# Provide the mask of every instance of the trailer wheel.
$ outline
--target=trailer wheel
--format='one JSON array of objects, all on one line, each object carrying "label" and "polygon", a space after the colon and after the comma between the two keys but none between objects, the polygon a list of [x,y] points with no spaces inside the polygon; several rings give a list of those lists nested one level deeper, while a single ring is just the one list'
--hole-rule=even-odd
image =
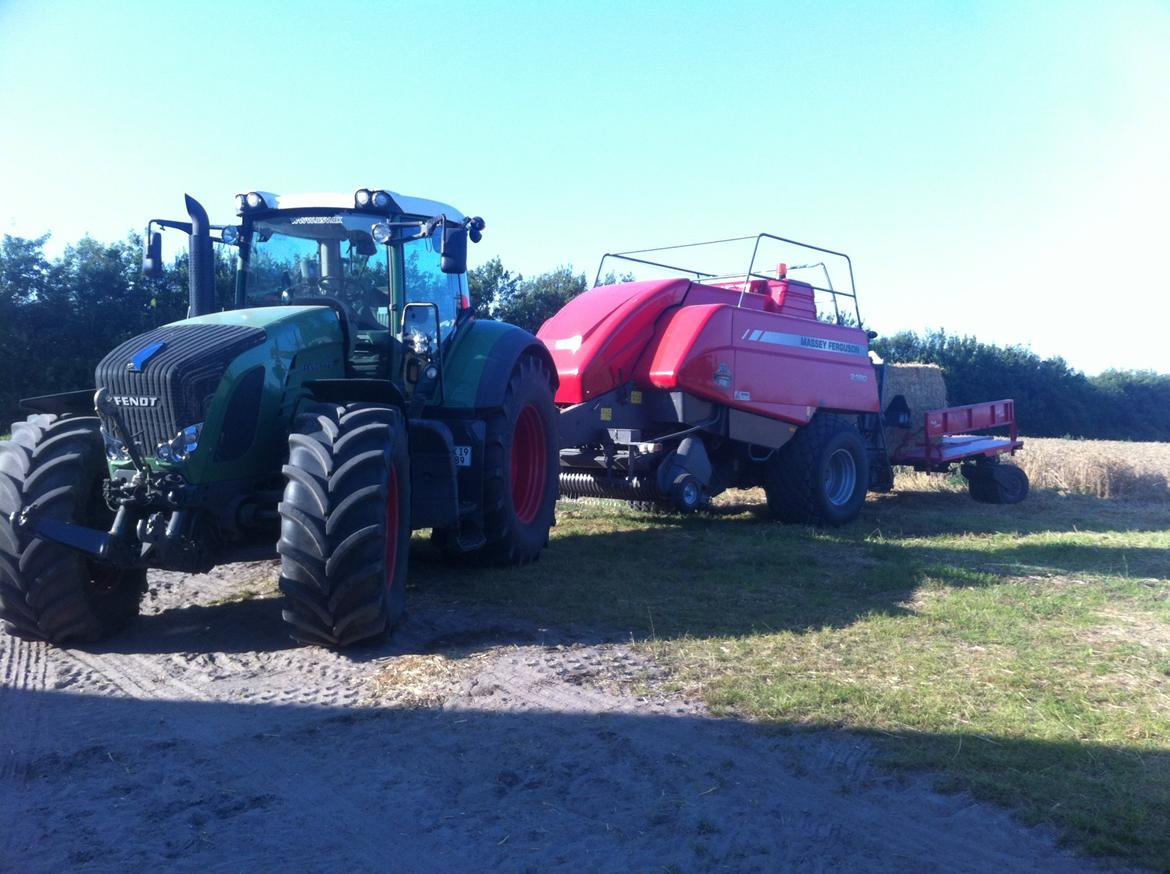
[{"label": "trailer wheel", "polygon": [[550,375],[544,363],[534,355],[524,355],[513,368],[502,409],[487,420],[484,456],[484,546],[460,557],[475,564],[523,564],[537,560],[548,541],[548,533],[554,522],[559,470],[557,422]]},{"label": "trailer wheel", "polygon": [[964,469],[963,473],[968,481],[969,493],[974,500],[984,503],[997,504],[1016,504],[1024,500],[1029,492],[1029,481],[1025,472],[1015,465],[994,463],[974,466]]},{"label": "trailer wheel", "polygon": [[868,462],[865,444],[856,428],[841,418],[830,415],[818,414],[795,434],[791,441],[771,458],[765,467],[764,482],[769,512],[783,522],[831,525],[842,525],[856,518],[865,499],[868,482]]},{"label": "trailer wheel", "polygon": [[39,414],[13,425],[12,440],[0,442],[0,617],[6,630],[14,636],[57,643],[69,641],[91,642],[109,635],[138,614],[146,585],[145,569],[124,569],[96,561],[59,544],[28,537],[15,531],[7,516],[25,507],[38,506],[45,518],[108,530],[114,516],[102,498],[101,484],[106,472],[104,448],[97,418]]},{"label": "trailer wheel", "polygon": [[408,447],[402,414],[396,407],[370,403],[334,404],[308,404],[296,419],[289,441],[289,462],[282,468],[287,482],[280,505],[281,531],[277,549],[281,557],[280,587],[286,599],[283,614],[294,640],[338,648],[381,635],[390,630],[403,611],[410,535],[410,480]]}]

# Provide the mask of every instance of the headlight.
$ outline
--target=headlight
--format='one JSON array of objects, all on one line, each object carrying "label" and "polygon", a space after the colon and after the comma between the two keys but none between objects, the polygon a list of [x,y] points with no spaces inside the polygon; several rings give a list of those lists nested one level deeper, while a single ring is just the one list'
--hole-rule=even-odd
[{"label": "headlight", "polygon": [[269,207],[261,192],[252,191],[245,194],[236,194],[236,203],[237,213],[242,215],[246,211]]},{"label": "headlight", "polygon": [[221,232],[221,238],[224,244],[234,245],[239,241],[240,235],[240,229],[236,226],[225,226]]},{"label": "headlight", "polygon": [[375,242],[383,245],[389,243],[393,236],[393,228],[387,223],[381,222],[372,226],[371,231],[371,235]]},{"label": "headlight", "polygon": [[204,422],[186,427],[168,443],[159,444],[156,454],[160,460],[182,462],[186,460],[198,447],[202,429]]}]

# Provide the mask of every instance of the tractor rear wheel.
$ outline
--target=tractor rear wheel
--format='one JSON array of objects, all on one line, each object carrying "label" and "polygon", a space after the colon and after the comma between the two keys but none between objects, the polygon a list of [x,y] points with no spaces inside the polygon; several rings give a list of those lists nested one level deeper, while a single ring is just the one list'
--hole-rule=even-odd
[{"label": "tractor rear wheel", "polygon": [[44,518],[107,530],[114,516],[103,500],[101,484],[106,474],[104,447],[97,418],[39,414],[13,425],[12,440],[0,442],[0,617],[6,630],[17,637],[61,643],[66,641],[91,642],[107,636],[138,614],[146,585],[145,569],[125,569],[93,560],[65,546],[17,533],[7,516],[35,504]]},{"label": "tractor rear wheel", "polygon": [[537,560],[547,543],[549,531],[554,522],[559,466],[556,411],[549,373],[545,364],[534,355],[525,355],[513,368],[501,410],[487,420],[484,456],[484,546],[461,557],[478,564],[523,564]]},{"label": "tractor rear wheel", "polygon": [[331,404],[312,403],[303,408],[289,437],[290,457],[283,470],[287,483],[280,506],[281,532],[277,548],[281,558],[280,588],[285,597],[284,617],[293,638],[305,643],[339,648],[389,631],[403,613],[410,533],[410,470],[405,424],[399,408],[373,403]]},{"label": "tractor rear wheel", "polygon": [[818,414],[769,460],[765,468],[764,483],[769,512],[783,522],[837,526],[856,519],[864,502],[868,485],[868,459],[865,443],[855,427],[840,417]]}]

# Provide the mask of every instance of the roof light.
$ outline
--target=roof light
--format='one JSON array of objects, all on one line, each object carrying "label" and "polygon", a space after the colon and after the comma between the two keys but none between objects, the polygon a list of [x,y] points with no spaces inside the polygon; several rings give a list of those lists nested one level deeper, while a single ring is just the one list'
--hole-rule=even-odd
[{"label": "roof light", "polygon": [[357,207],[364,208],[370,205],[371,199],[371,191],[362,187],[355,192],[355,203]]},{"label": "roof light", "polygon": [[374,192],[372,196],[372,203],[375,208],[380,209],[388,209],[392,203],[390,195],[384,191],[380,190]]},{"label": "roof light", "polygon": [[245,196],[242,194],[237,194],[235,197],[235,203],[237,214],[241,214],[245,208]]},{"label": "roof light", "polygon": [[266,205],[266,204],[262,196],[257,192],[251,192],[246,195],[246,204],[248,208],[255,209]]}]

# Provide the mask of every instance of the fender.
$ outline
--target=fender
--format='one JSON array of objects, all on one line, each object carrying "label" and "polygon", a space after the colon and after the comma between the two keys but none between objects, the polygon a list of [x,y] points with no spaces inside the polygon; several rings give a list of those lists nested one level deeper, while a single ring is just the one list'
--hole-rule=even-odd
[{"label": "fender", "polygon": [[45,413],[63,415],[92,416],[96,415],[93,401],[94,391],[89,389],[75,391],[21,399],[18,403],[22,409],[34,413]]},{"label": "fender", "polygon": [[472,320],[457,336],[444,364],[444,407],[472,410],[497,408],[503,404],[510,375],[517,361],[525,354],[535,354],[547,367],[554,393],[559,383],[552,358],[545,345],[533,335],[516,326],[492,320]]},{"label": "fender", "polygon": [[406,407],[405,399],[399,388],[389,380],[353,378],[355,379],[321,379],[307,381],[304,385],[312,399],[323,402],[369,402],[389,404],[401,408],[405,417]]}]

